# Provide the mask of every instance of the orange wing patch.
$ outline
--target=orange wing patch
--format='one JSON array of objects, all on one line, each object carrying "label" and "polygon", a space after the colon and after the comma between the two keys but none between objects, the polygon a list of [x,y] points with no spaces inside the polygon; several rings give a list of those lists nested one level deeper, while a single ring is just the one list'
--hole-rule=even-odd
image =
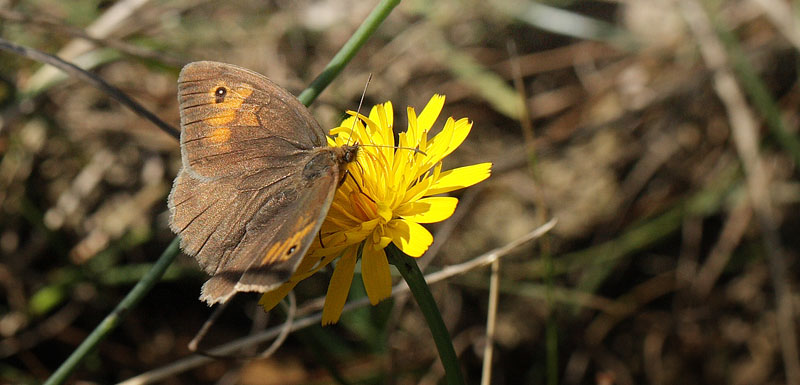
[{"label": "orange wing patch", "polygon": [[266,253],[261,262],[262,265],[267,265],[288,260],[296,254],[301,247],[301,240],[314,228],[314,223],[310,222],[304,227],[296,232],[289,238],[284,241],[273,244]]},{"label": "orange wing patch", "polygon": [[[241,110],[244,100],[252,94],[253,90],[249,88],[242,87],[238,88],[228,88],[225,83],[218,83],[211,87],[208,92],[210,99],[216,101],[213,105],[217,113],[209,117],[206,121],[207,125],[218,126],[231,123],[236,117],[237,113]],[[219,92],[223,92],[224,96],[220,97]]]},{"label": "orange wing patch", "polygon": [[230,137],[231,132],[230,131],[230,127],[226,126],[220,126],[214,130],[207,138],[209,141],[216,143],[222,143],[227,142]]},{"label": "orange wing patch", "polygon": [[209,89],[208,94],[211,100],[216,101],[210,105],[214,110],[213,114],[205,119],[205,123],[212,127],[216,127],[210,134],[207,139],[215,143],[223,143],[228,141],[231,135],[231,129],[230,124],[236,120],[238,115],[240,125],[257,125],[258,122],[252,107],[247,109],[247,105],[243,106],[244,101],[253,93],[253,89],[245,87],[233,88],[229,88],[226,84],[221,82],[216,84]]}]

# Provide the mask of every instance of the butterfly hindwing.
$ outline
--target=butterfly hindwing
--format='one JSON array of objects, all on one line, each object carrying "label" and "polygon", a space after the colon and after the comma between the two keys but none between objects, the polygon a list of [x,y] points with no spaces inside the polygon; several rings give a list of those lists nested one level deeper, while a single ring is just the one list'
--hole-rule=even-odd
[{"label": "butterfly hindwing", "polygon": [[227,301],[230,296],[239,291],[254,291],[265,292],[273,289],[286,281],[295,270],[301,259],[315,239],[332,200],[337,183],[338,171],[337,166],[331,159],[331,163],[324,165],[326,172],[309,178],[301,172],[299,176],[294,174],[290,183],[285,184],[285,188],[270,195],[251,220],[247,224],[244,237],[240,241],[236,248],[203,287],[201,298],[210,303]]},{"label": "butterfly hindwing", "polygon": [[177,176],[168,200],[168,205],[170,212],[170,228],[181,236],[181,248],[196,259],[201,267],[209,274],[213,274],[217,271],[221,261],[238,245],[244,235],[248,221],[253,217],[258,209],[258,191],[240,191],[237,187],[237,178],[220,178],[211,183],[194,177],[184,169]]}]

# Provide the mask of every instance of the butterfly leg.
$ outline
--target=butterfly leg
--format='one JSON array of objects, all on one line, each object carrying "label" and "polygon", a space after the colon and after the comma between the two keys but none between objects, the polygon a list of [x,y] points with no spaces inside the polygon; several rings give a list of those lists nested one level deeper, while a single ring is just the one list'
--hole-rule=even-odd
[{"label": "butterfly leg", "polygon": [[345,170],[344,177],[342,178],[342,182],[339,184],[343,183],[347,176],[350,176],[356,186],[361,194],[374,203],[378,203],[377,202],[364,192],[359,184],[349,171],[350,170]]}]

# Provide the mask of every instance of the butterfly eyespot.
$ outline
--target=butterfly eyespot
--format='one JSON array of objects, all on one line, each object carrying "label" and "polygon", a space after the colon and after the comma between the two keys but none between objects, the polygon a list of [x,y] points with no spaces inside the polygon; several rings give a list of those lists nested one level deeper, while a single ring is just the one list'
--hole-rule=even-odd
[{"label": "butterfly eyespot", "polygon": [[288,256],[294,253],[297,248],[296,246],[291,246],[293,247],[290,247],[287,251],[286,255]]},{"label": "butterfly eyespot", "polygon": [[215,102],[218,103],[222,103],[225,99],[225,97],[227,93],[227,89],[224,87],[219,87],[214,91],[215,97]]}]

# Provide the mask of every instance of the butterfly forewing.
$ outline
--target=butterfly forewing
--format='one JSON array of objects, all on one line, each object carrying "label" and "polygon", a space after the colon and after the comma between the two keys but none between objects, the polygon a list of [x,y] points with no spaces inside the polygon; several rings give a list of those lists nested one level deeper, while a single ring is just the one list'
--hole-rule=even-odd
[{"label": "butterfly forewing", "polygon": [[183,165],[192,174],[201,178],[211,178],[234,175],[283,163],[297,163],[303,152],[326,144],[324,133],[305,107],[292,95],[263,76],[249,70],[223,63],[209,62],[196,62],[183,67],[178,82],[178,94],[181,116],[181,141]]}]

